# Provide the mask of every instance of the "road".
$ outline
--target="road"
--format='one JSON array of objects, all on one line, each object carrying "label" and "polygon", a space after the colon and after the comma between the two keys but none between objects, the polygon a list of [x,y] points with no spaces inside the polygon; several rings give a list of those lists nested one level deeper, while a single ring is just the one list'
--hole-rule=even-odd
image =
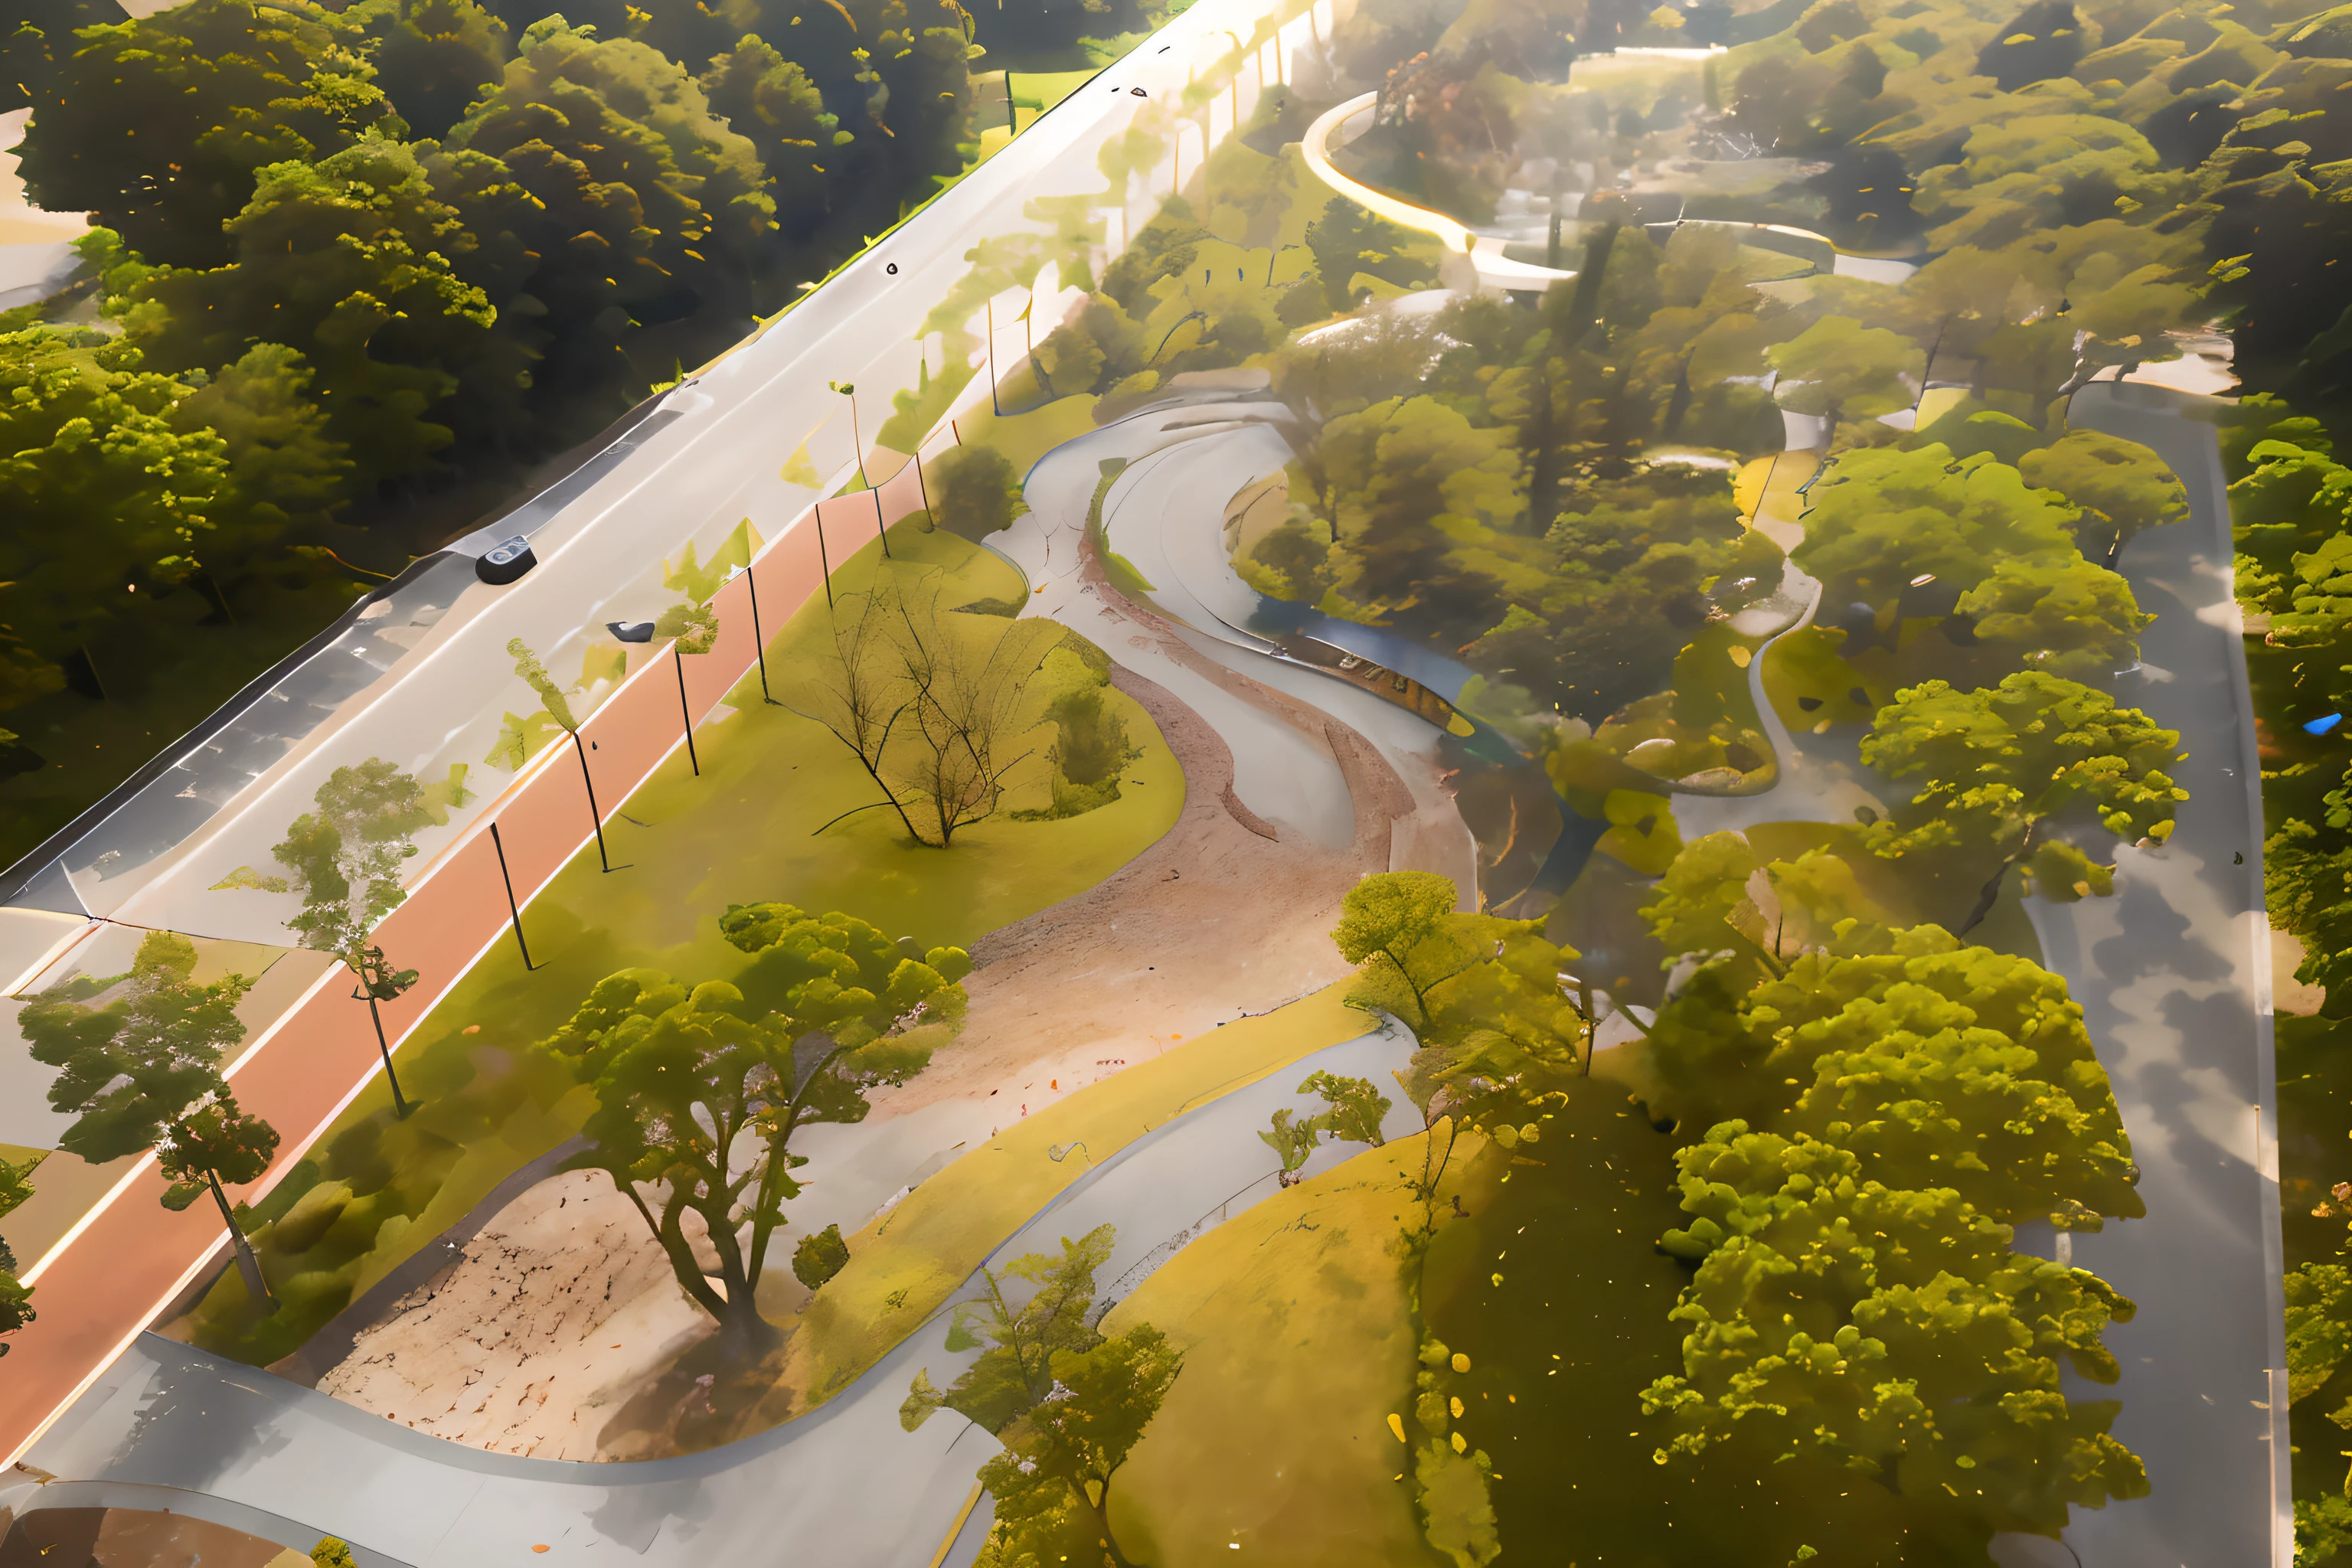
[{"label": "road", "polygon": [[[557,1462],[492,1454],[424,1436],[295,1384],[154,1335],[144,1336],[30,1453],[27,1463],[54,1475],[118,1488],[169,1489],[225,1503],[249,1527],[301,1552],[324,1532],[350,1540],[387,1568],[507,1568],[537,1558],[551,1565],[636,1563],[647,1568],[705,1568],[713,1562],[769,1561],[786,1542],[794,1554],[820,1563],[929,1564],[946,1540],[995,1440],[948,1412],[907,1435],[897,1413],[918,1368],[944,1386],[972,1356],[945,1348],[950,1316],[944,1309],[830,1403],[765,1434],[700,1455],[628,1464]],[[1317,1069],[1385,1081],[1412,1049],[1409,1035],[1377,1031],[1306,1057],[1287,1069],[1173,1119],[1082,1175],[991,1255],[991,1267],[1111,1223],[1118,1240],[1098,1279],[1105,1301],[1126,1295],[1173,1249],[1277,1191],[1272,1155],[1257,1135],[1277,1108],[1320,1106],[1294,1087]],[[988,1521],[983,1510],[965,1522],[951,1562],[968,1563]],[[1418,1119],[1400,1097],[1383,1127],[1391,1138],[1418,1131]],[[1328,1144],[1308,1162],[1309,1175],[1340,1163],[1351,1150]]]},{"label": "road", "polygon": [[[2263,907],[2260,770],[2230,564],[2234,552],[2214,426],[2194,417],[2201,398],[2159,387],[2095,383],[2074,398],[2071,421],[2149,445],[2184,479],[2190,520],[2136,537],[2118,562],[2143,608],[2158,617],[2141,637],[2142,668],[2117,679],[2117,698],[2182,734],[2189,759],[2175,774],[2191,793],[2170,842],[2155,850],[2118,849],[2115,896],[2063,905],[2024,900],[2049,968],[2065,978],[2109,1076],[2138,1164],[2147,1216],[2072,1237],[2022,1235],[2020,1242],[2097,1271],[2138,1303],[2137,1316],[2105,1334],[2124,1373],[2112,1390],[2069,1379],[2070,1396],[2121,1400],[2114,1433],[2147,1462],[2150,1497],[2074,1515],[2061,1547],[2021,1535],[2002,1542],[2004,1563],[2159,1568],[2292,1562],[2268,927]],[[1750,799],[1675,799],[1684,836],[1771,821],[1849,821],[1855,804],[1884,805],[1893,789],[1859,763],[1853,736],[1790,735],[1764,700],[1757,659],[1750,685],[1784,771],[1776,789]]]},{"label": "road", "polygon": [[2156,622],[2141,635],[2142,669],[2118,680],[2118,698],[2183,734],[2188,758],[2175,774],[2190,794],[2169,843],[2156,851],[2119,850],[2115,897],[2064,905],[2026,900],[2049,967],[2065,976],[2100,1050],[2138,1162],[2147,1217],[2073,1238],[2073,1256],[2138,1302],[2138,1316],[2105,1335],[2123,1367],[2116,1435],[2147,1461],[2152,1497],[2076,1518],[2065,1535],[2087,1568],[2195,1568],[2221,1563],[2290,1563],[2293,1554],[2268,930],[2262,874],[2263,818],[2254,723],[2231,570],[2234,552],[2215,426],[2195,416],[2204,399],[2157,387],[2095,384],[2074,395],[2071,421],[2151,446],[2188,486],[2191,520],[2130,541],[2118,565]]}]

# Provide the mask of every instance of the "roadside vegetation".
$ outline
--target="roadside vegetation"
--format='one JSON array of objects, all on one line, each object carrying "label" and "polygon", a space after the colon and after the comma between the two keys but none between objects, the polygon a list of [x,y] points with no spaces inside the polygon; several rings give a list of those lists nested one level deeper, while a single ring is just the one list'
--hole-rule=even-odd
[{"label": "roadside vegetation", "polygon": [[[784,890],[797,908],[853,931],[888,932],[872,962],[907,947],[920,964],[1097,883],[1166,831],[1182,803],[1182,773],[1145,713],[1119,692],[1092,685],[1094,651],[1068,639],[1042,654],[1026,687],[1091,689],[1133,740],[1116,796],[1086,812],[1055,816],[1054,747],[1066,743],[1040,690],[1011,738],[1029,756],[1005,778],[1004,809],[963,829],[945,851],[918,840],[886,809],[854,753],[789,708],[762,703],[755,671],[698,736],[701,774],[676,757],[634,795],[605,808],[613,873],[604,873],[592,845],[524,912],[534,968],[508,942],[491,951],[411,1034],[393,1061],[409,1113],[394,1105],[388,1082],[372,1085],[255,1211],[256,1249],[276,1302],[261,1303],[239,1277],[224,1276],[183,1327],[199,1344],[263,1364],[289,1354],[341,1309],[467,1213],[517,1168],[598,1124],[599,1106],[643,1097],[597,1089],[608,1064],[583,1034],[577,1011],[610,984],[656,992],[674,975],[693,996],[740,991],[750,1002],[709,1002],[717,1015],[794,1017],[793,1005],[761,989],[777,965],[760,915]],[[1019,594],[1019,577],[997,560],[917,517],[893,528],[891,561],[869,543],[835,575],[845,594],[889,593],[899,584],[938,595],[955,636],[984,641],[1003,616],[961,606]],[[834,620],[820,597],[777,631],[767,653],[771,681],[782,690],[814,690],[836,659]],[[297,858],[320,848],[316,817],[288,842]],[[874,977],[888,999],[896,956]],[[761,1339],[757,1324],[742,1321],[746,1343]],[[614,1001],[614,1027],[633,1005]]]},{"label": "roadside vegetation", "polygon": [[1160,14],[1134,5],[964,8],[953,0],[637,7],[595,0],[554,13],[532,0],[190,0],[134,20],[109,0],[36,0],[0,33],[0,108],[33,110],[18,155],[33,204],[92,216],[80,279],[62,294],[0,316],[0,501],[11,519],[0,567],[0,862],[23,855],[373,586],[547,476],[546,465],[775,312],[979,157],[975,69],[1098,65],[1129,48]]}]

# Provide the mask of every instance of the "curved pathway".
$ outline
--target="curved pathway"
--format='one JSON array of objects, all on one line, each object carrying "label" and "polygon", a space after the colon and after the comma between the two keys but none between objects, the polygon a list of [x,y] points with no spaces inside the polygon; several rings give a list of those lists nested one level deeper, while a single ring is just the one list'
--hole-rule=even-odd
[{"label": "curved pathway", "polygon": [[[841,1394],[803,1417],[722,1448],[666,1460],[615,1464],[536,1460],[492,1454],[424,1436],[297,1385],[153,1335],[145,1335],[28,1457],[39,1471],[114,1486],[166,1489],[220,1500],[246,1519],[278,1521],[264,1534],[302,1552],[321,1533],[346,1537],[378,1563],[425,1568],[510,1568],[540,1552],[548,1563],[636,1562],[651,1568],[705,1568],[713,1562],[769,1560],[782,1550],[821,1563],[928,1565],[960,1533],[958,1558],[975,1549],[987,1515],[964,1516],[977,1468],[998,1447],[990,1436],[946,1412],[908,1435],[897,1414],[917,1369],[944,1385],[972,1356],[946,1349],[951,1314],[944,1308]],[[1317,1069],[1381,1079],[1411,1055],[1409,1035],[1377,1031],[1326,1049],[1165,1123],[1076,1180],[990,1257],[992,1266],[1107,1223],[1118,1227],[1118,1244],[1101,1274],[1106,1301],[1129,1292],[1181,1245],[1278,1190],[1270,1155],[1257,1135],[1277,1108],[1320,1105],[1293,1087]],[[1410,1107],[1399,1103],[1385,1124],[1391,1137],[1419,1130]],[[1307,1165],[1310,1174],[1341,1162],[1352,1151],[1327,1144]]]}]

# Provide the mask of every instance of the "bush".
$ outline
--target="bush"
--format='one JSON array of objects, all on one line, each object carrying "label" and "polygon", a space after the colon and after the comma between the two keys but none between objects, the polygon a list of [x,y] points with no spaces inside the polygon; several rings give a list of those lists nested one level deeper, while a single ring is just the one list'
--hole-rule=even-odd
[{"label": "bush", "polygon": [[849,1253],[836,1223],[819,1232],[803,1237],[795,1248],[792,1266],[794,1276],[812,1291],[820,1288],[841,1270],[849,1260]]}]

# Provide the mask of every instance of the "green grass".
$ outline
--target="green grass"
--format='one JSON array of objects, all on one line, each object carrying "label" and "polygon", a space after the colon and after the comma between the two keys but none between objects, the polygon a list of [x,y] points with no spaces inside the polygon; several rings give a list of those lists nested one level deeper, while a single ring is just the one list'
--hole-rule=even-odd
[{"label": "green grass", "polygon": [[[310,1208],[282,1236],[267,1228],[256,1238],[286,1310],[257,1322],[233,1270],[215,1287],[196,1313],[199,1342],[262,1363],[289,1353],[343,1304],[469,1209],[508,1173],[577,1132],[592,1104],[562,1066],[533,1052],[604,973],[643,964],[694,980],[730,977],[749,960],[718,936],[717,919],[729,904],[779,898],[814,910],[842,910],[926,945],[961,945],[1095,885],[1160,837],[1181,809],[1182,772],[1147,714],[1120,693],[1105,691],[1145,753],[1125,771],[1122,797],[1089,813],[1055,821],[1013,822],[1009,808],[1051,803],[1041,729],[1036,759],[1000,815],[960,833],[948,851],[913,846],[887,810],[866,811],[815,831],[877,794],[854,755],[814,722],[761,700],[755,671],[730,699],[737,711],[698,730],[699,778],[681,751],[610,813],[606,833],[614,870],[604,873],[593,845],[572,860],[523,911],[536,969],[526,973],[513,943],[497,943],[415,1028],[395,1056],[404,1084],[421,1108],[404,1123],[392,1118],[388,1086],[373,1082],[257,1213],[274,1222],[319,1183],[345,1182],[354,1194],[346,1215],[317,1226]],[[899,568],[944,572],[948,604],[1019,593],[1018,576],[995,557],[947,533],[900,525],[890,533]],[[769,645],[770,684],[784,696],[805,685],[828,636],[822,595],[793,616]],[[881,559],[871,544],[836,574],[836,593],[868,581]],[[970,616],[971,636],[1003,623]]]},{"label": "green grass", "polygon": [[[1438,1568],[1445,1562],[1423,1541],[1405,1452],[1387,1424],[1391,1413],[1412,1420],[1415,1349],[1396,1245],[1408,1202],[1403,1168],[1419,1173],[1421,1136],[1370,1151],[1248,1209],[1182,1249],[1105,1318],[1107,1333],[1151,1321],[1186,1352],[1185,1368],[1113,1489],[1113,1522],[1128,1557],[1162,1568],[1228,1563],[1245,1568]],[[1533,1552],[1511,1560],[1546,1561]]]},{"label": "green grass", "polygon": [[[1371,1021],[1342,1002],[1345,985],[1334,985],[1265,1015],[1236,1021],[1194,1037],[1018,1121],[922,1184],[882,1220],[848,1237],[851,1261],[812,1299],[792,1343],[772,1419],[838,1391],[949,1299],[993,1251],[1062,1189],[1154,1127],[1258,1080],[1309,1054],[1363,1034]],[[1047,1151],[1083,1143],[1086,1156],[1053,1162]]]}]

